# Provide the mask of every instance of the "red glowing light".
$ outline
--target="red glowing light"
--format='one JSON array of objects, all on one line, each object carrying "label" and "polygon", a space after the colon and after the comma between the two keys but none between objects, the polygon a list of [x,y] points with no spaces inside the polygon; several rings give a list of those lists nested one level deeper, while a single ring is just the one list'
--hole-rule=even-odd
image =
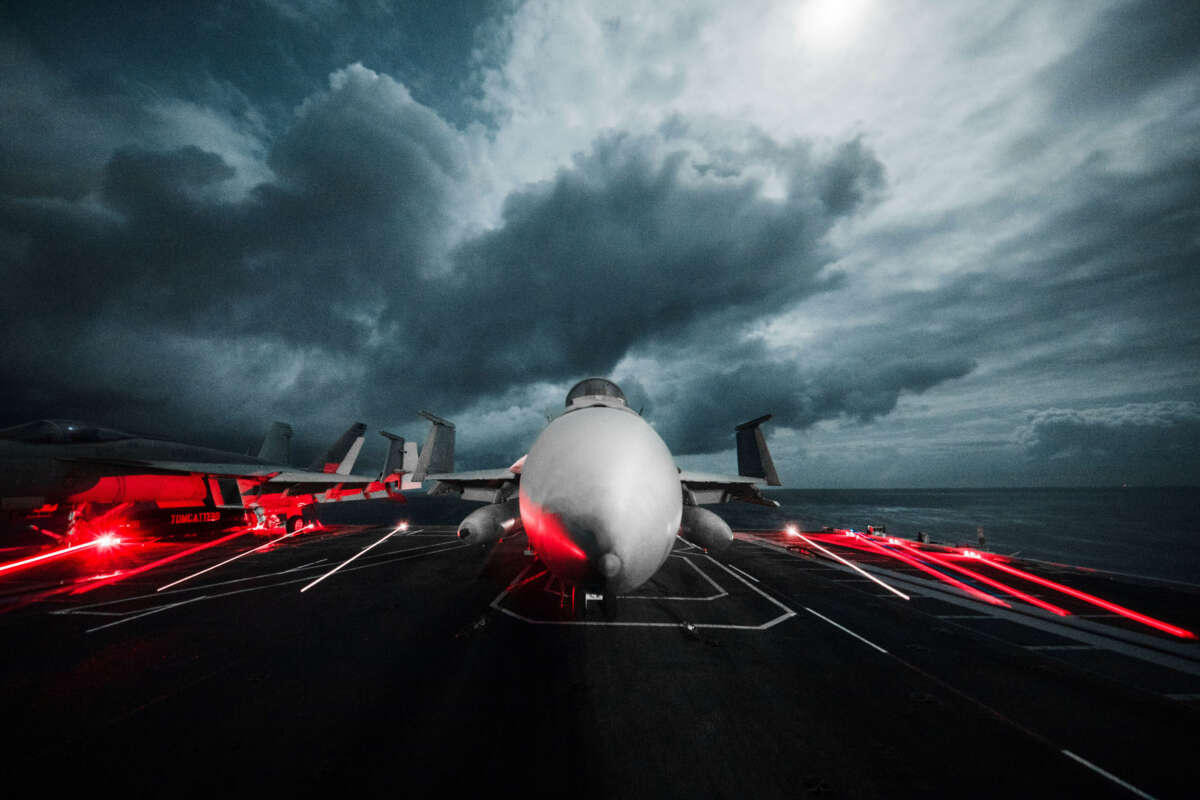
[{"label": "red glowing light", "polygon": [[874,550],[902,561],[944,582],[948,583],[985,602],[1007,608],[1012,608],[1009,604],[984,592],[980,591],[917,560],[894,550],[889,549],[867,538],[859,536],[857,540],[864,543]]},{"label": "red glowing light", "polygon": [[996,561],[991,559],[983,559],[988,565],[1038,584],[1057,590],[1068,595],[1113,612],[1119,615],[1146,625],[1180,638],[1195,639],[1196,635],[1192,632],[1147,616],[1089,594]]},{"label": "red glowing light", "polygon": [[541,508],[521,492],[520,499],[521,519],[532,546],[544,563],[554,574],[567,581],[584,581],[593,577],[589,568],[587,555],[572,539],[569,531],[558,514]]},{"label": "red glowing light", "polygon": [[35,556],[0,565],[0,572],[4,572],[16,570],[54,559],[76,552],[96,547],[99,540],[93,540],[86,543],[68,546]]},{"label": "red glowing light", "polygon": [[248,533],[247,529],[239,529],[229,535],[197,545],[142,566],[88,584],[74,589],[71,594],[82,594],[150,570],[212,547]]},{"label": "red glowing light", "polygon": [[194,501],[198,504],[204,500],[208,489],[200,475],[116,475],[100,477],[93,486],[70,497],[72,503],[93,502],[104,504],[143,501]]},{"label": "red glowing light", "polygon": [[959,572],[1026,602],[1060,616],[1066,616],[1070,613],[1066,610],[976,572],[953,564],[932,553],[918,550],[895,539],[890,539],[889,541],[908,551],[942,566]]},{"label": "red glowing light", "polygon": [[548,570],[541,570],[535,574],[518,582],[509,585],[506,589],[506,591],[510,592],[515,589],[525,585],[539,578],[548,574]]}]

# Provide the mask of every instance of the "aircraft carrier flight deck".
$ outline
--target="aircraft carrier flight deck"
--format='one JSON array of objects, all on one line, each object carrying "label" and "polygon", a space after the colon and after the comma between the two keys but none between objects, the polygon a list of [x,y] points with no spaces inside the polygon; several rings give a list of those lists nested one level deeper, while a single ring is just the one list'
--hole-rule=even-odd
[{"label": "aircraft carrier flight deck", "polygon": [[343,525],[276,538],[235,536],[204,543],[149,542],[0,574],[0,621],[6,648],[0,671],[10,777],[23,772],[43,792],[104,788],[117,796],[384,795],[429,796],[478,792],[585,797],[1195,797],[1200,758],[1200,648],[1200,589],[1020,561],[1001,566],[950,548],[924,548],[938,567],[931,570],[892,555],[920,545],[831,532],[739,531],[734,545],[718,558],[680,540],[661,572],[608,613],[595,599],[562,588],[528,551],[523,535],[486,547],[462,544],[451,527],[413,523],[408,528]]}]

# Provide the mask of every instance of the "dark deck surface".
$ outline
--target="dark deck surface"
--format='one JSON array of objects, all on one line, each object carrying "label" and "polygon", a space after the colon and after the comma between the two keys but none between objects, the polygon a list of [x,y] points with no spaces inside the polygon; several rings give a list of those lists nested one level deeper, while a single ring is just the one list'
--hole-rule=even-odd
[{"label": "dark deck surface", "polygon": [[[0,579],[3,718],[8,729],[9,776],[27,772],[44,793],[113,787],[119,796],[331,795],[544,794],[602,797],[1196,796],[1200,764],[1200,646],[1076,604],[1066,621],[1016,601],[1003,613],[895,564],[860,554],[868,568],[914,597],[906,602],[837,563],[788,550],[786,536],[745,534],[719,559],[680,543],[662,571],[634,597],[624,598],[613,625],[579,595],[575,614],[517,539],[491,548],[461,547],[448,527],[430,527],[391,537],[303,594],[301,588],[382,537],[389,529],[344,527],[295,537],[161,592],[156,589],[263,542],[245,536],[126,578],[130,565],[153,562],[191,545],[151,545],[89,569],[126,569],[106,585],[75,583],[80,564],[49,564]],[[1193,630],[1200,627],[1199,591],[1045,568],[1042,574]]]}]

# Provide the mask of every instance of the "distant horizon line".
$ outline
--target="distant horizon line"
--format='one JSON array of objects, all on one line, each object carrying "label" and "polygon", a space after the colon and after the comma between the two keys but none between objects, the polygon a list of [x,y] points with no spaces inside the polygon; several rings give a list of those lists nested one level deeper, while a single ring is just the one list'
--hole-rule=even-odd
[{"label": "distant horizon line", "polygon": [[796,486],[765,487],[760,490],[765,493],[775,493],[783,491],[974,491],[987,490],[991,491],[1072,490],[1095,490],[1106,489],[1119,490],[1142,489],[1185,489],[1200,490],[1200,485],[1182,484],[1159,485],[1155,484],[1108,484],[1104,485],[1059,485],[1037,486],[952,486],[937,487],[933,486],[923,487],[904,486],[890,487],[870,487],[858,486],[834,487]]}]

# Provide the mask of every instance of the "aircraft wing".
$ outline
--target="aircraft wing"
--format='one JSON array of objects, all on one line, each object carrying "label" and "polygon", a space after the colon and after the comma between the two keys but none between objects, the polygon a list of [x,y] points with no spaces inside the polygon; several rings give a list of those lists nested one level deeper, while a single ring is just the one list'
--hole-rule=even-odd
[{"label": "aircraft wing", "polygon": [[493,469],[464,472],[432,474],[425,477],[436,482],[429,494],[433,496],[447,494],[459,494],[464,500],[481,501],[492,503],[502,502],[512,495],[519,481],[519,474],[509,469]]},{"label": "aircraft wing", "polygon": [[781,485],[767,445],[759,426],[770,419],[772,415],[766,415],[736,426],[736,439],[739,475],[726,475],[680,470],[680,479],[686,503],[690,505],[700,505],[739,501],[778,507],[779,503],[763,496],[759,490],[759,486],[777,486]]},{"label": "aircraft wing", "polygon": [[[190,462],[181,461],[93,458],[72,458],[67,460],[116,467],[125,470],[148,471],[159,474],[197,474],[217,478],[235,478],[251,484],[268,484],[275,488],[290,486],[302,487],[305,492],[319,492],[325,489],[343,486],[366,486],[380,482],[381,478],[367,475],[343,474],[309,470],[297,470],[279,465],[259,465],[242,463]],[[416,488],[420,485],[405,481],[403,489]]]},{"label": "aircraft wing", "polygon": [[758,488],[767,483],[763,478],[741,475],[723,475],[691,471],[680,471],[680,483],[690,505],[701,505],[739,501],[777,507],[779,503],[764,497]]},{"label": "aircraft wing", "polygon": [[[58,457],[62,461],[69,461],[116,467],[126,470],[149,470],[157,473],[170,474],[203,474],[218,477],[238,477],[268,480],[286,471],[286,467],[274,465],[260,465],[244,463],[192,462],[158,460],[82,457]],[[329,474],[313,472],[312,476],[319,476],[328,483]]]}]

